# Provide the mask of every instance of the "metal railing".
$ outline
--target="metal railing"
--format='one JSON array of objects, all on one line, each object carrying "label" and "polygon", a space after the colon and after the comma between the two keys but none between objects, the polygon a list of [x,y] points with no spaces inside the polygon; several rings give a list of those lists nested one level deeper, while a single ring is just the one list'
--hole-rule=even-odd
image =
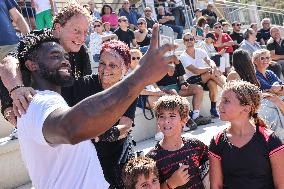
[{"label": "metal railing", "polygon": [[246,25],[248,25],[252,23],[256,23],[260,26],[260,21],[264,18],[270,18],[272,26],[273,25],[283,26],[284,18],[284,14],[283,10],[278,9],[274,8],[266,7],[259,6],[255,4],[245,4],[230,2],[227,1],[223,3],[215,3],[215,7],[217,8],[219,14],[220,14],[227,20],[231,23],[234,21],[238,21]]}]

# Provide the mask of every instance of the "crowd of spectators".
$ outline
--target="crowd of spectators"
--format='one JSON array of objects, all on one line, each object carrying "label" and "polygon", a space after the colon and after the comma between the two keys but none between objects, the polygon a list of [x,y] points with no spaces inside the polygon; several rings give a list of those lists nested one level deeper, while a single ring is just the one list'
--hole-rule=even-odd
[{"label": "crowd of spectators", "polygon": [[[178,57],[179,62],[171,65],[166,75],[156,82],[148,84],[140,93],[138,98],[126,110],[113,126],[97,137],[91,140],[96,149],[105,180],[114,188],[143,188],[143,184],[154,185],[158,188],[202,188],[206,185],[205,180],[210,160],[210,178],[212,182],[211,188],[219,188],[224,185],[242,187],[238,179],[245,177],[237,166],[238,180],[229,173],[232,168],[229,163],[230,142],[235,143],[238,149],[245,145],[234,133],[243,126],[236,119],[241,119],[246,127],[253,145],[258,145],[263,152],[256,155],[262,160],[252,165],[246,162],[247,167],[253,166],[253,170],[245,169],[247,173],[255,173],[262,162],[267,166],[278,161],[274,158],[274,154],[281,160],[283,159],[284,125],[284,103],[281,99],[284,94],[284,83],[281,79],[284,75],[284,38],[277,27],[271,25],[269,18],[264,18],[259,29],[256,23],[251,23],[250,28],[242,28],[242,23],[235,21],[231,23],[218,17],[214,10],[214,4],[208,3],[205,9],[196,9],[191,32],[185,32],[184,27],[177,18],[172,8],[176,2],[172,0],[167,3],[157,0],[153,8],[147,7],[141,12],[134,8],[128,0],[124,0],[117,14],[109,4],[104,4],[101,11],[97,10],[95,2],[91,0],[78,8],[79,12],[69,18],[60,14],[56,15],[54,0],[33,0],[26,2],[19,0],[19,5],[13,0],[7,0],[0,3],[1,26],[0,33],[8,37],[0,39],[0,54],[1,66],[6,69],[1,70],[1,111],[6,119],[16,125],[16,114],[22,114],[27,106],[22,105],[23,111],[17,105],[25,103],[25,99],[31,98],[29,94],[36,91],[23,85],[11,86],[10,75],[3,74],[9,70],[16,74],[16,66],[7,66],[4,62],[17,63],[11,53],[20,40],[13,26],[13,21],[21,34],[27,34],[30,30],[26,21],[30,22],[30,28],[41,30],[31,32],[32,36],[53,35],[58,39],[57,44],[67,50],[75,83],[67,87],[63,86],[61,94],[71,108],[81,101],[94,94],[107,91],[121,81],[127,75],[132,75],[140,67],[139,62],[151,43],[153,33],[152,29],[156,23],[170,27],[177,34],[176,38],[182,40],[185,48]],[[159,143],[146,155],[156,161],[146,158],[131,159],[135,156],[132,149],[131,129],[134,120],[136,107],[142,108],[145,116],[145,108],[156,115],[157,123],[157,132],[155,138]],[[210,123],[212,118],[220,118],[230,122],[231,126],[212,140],[209,147],[197,140],[188,140],[181,137],[181,131],[194,130],[197,126]],[[274,164],[269,168],[265,167],[265,181],[263,186],[284,186],[283,182],[279,179],[283,173]],[[210,102],[210,117],[203,117],[200,112],[204,96],[204,91],[208,91]],[[221,110],[217,108],[218,87],[224,89],[221,99]],[[98,73],[91,73],[90,59],[98,65]],[[147,165],[146,172],[132,172],[144,161],[141,171]],[[22,97],[18,91],[28,89],[28,97]],[[192,110],[189,109],[189,103],[184,97],[192,96]],[[235,152],[236,157],[232,160],[237,163],[237,158],[242,157],[241,153]],[[253,178],[251,184],[260,184],[258,178]],[[38,42],[49,52],[52,48]],[[21,58],[23,49],[19,48],[17,56]],[[260,97],[258,87],[265,93]],[[275,133],[269,134],[268,125]],[[261,121],[261,117],[267,120],[267,125]],[[263,156],[272,156],[270,162]],[[30,50],[40,52],[41,47]],[[33,69],[28,62],[26,69]],[[219,164],[223,157],[226,164]],[[153,11],[157,12],[157,17],[152,16]],[[226,146],[225,154],[220,148]],[[26,3],[30,3],[30,9],[26,8]],[[254,124],[249,123],[250,118],[254,120]],[[257,135],[251,133],[254,127]],[[214,176],[212,169],[218,170]],[[253,151],[254,146],[250,146],[250,152]],[[55,140],[47,136],[46,140]],[[248,138],[241,138],[249,143]],[[246,81],[232,82],[241,79]],[[221,180],[225,177],[231,180]],[[22,72],[24,78],[26,70]],[[251,158],[250,163],[256,159]],[[235,112],[231,111],[237,107]]]}]

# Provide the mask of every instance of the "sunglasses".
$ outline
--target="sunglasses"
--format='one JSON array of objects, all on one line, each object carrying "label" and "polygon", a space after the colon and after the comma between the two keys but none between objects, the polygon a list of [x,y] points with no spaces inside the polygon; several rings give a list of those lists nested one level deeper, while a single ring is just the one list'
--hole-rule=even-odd
[{"label": "sunglasses", "polygon": [[128,22],[128,20],[120,20],[123,22]]},{"label": "sunglasses", "polygon": [[139,22],[139,23],[136,24],[138,25],[143,25],[144,23],[143,22]]},{"label": "sunglasses", "polygon": [[137,59],[138,60],[140,60],[140,57],[132,57],[132,59],[133,61]]},{"label": "sunglasses", "polygon": [[217,26],[213,28],[218,29],[222,28],[222,26],[221,26]]},{"label": "sunglasses", "polygon": [[260,57],[260,61],[261,59],[262,61],[266,59],[266,60],[270,60],[272,58],[268,57]]},{"label": "sunglasses", "polygon": [[194,40],[193,36],[192,38],[184,39],[185,42],[191,41],[195,41]]},{"label": "sunglasses", "polygon": [[99,27],[101,27],[101,25],[94,25],[94,28]]}]

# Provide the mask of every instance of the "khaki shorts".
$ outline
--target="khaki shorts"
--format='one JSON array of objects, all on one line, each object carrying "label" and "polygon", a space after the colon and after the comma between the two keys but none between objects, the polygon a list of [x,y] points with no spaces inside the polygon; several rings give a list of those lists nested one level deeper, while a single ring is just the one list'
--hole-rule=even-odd
[{"label": "khaki shorts", "polygon": [[13,44],[15,45],[8,45],[0,46],[0,61],[2,61],[6,55],[9,55],[7,54],[13,51],[17,48],[17,44]]}]

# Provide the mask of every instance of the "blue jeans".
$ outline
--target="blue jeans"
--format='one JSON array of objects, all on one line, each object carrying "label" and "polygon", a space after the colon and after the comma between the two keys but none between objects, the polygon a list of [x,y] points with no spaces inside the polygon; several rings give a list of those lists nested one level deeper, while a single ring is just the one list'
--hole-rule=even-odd
[{"label": "blue jeans", "polygon": [[177,35],[177,39],[181,39],[182,37],[183,32],[183,28],[184,27],[175,25],[169,24],[164,24],[167,26],[172,28],[174,32],[175,32],[179,35]]}]

